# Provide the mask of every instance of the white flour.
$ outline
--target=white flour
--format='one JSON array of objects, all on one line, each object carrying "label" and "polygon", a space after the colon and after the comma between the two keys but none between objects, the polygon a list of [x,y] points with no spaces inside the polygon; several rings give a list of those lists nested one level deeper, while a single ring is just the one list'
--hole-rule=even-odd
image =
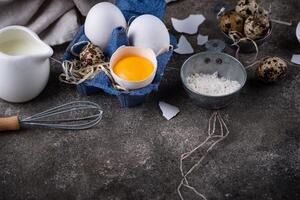
[{"label": "white flour", "polygon": [[232,93],[238,90],[241,86],[239,82],[235,81],[229,80],[223,77],[218,77],[218,72],[213,73],[215,74],[209,74],[197,73],[190,75],[187,79],[187,84],[189,88],[198,93],[199,93],[212,96],[220,96]]}]

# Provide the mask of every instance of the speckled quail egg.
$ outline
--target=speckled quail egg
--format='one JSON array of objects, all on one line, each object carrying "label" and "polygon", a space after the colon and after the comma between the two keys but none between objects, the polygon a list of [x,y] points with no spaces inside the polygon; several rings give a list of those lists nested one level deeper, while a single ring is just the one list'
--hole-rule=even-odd
[{"label": "speckled quail egg", "polygon": [[230,31],[234,31],[241,32],[242,34],[244,27],[244,19],[238,14],[234,11],[230,11],[221,16],[219,23],[221,29],[224,33],[228,33]]},{"label": "speckled quail egg", "polygon": [[267,17],[269,16],[269,11],[268,11],[261,7],[259,7],[258,10],[259,11],[255,14],[262,15],[263,15]]},{"label": "speckled quail egg", "polygon": [[83,48],[79,56],[81,64],[81,65],[85,66],[98,64],[105,61],[105,57],[102,50],[98,47],[90,43]]},{"label": "speckled quail egg", "polygon": [[268,83],[275,82],[280,80],[284,78],[287,73],[287,68],[288,70],[287,64],[285,61],[278,57],[269,57],[265,59],[264,59],[262,63],[259,66],[256,71],[256,76],[261,80]]},{"label": "speckled quail egg", "polygon": [[268,16],[262,15],[258,15],[258,14],[254,16],[249,16],[245,22],[244,29],[244,33],[246,36],[247,37],[253,40],[256,40],[264,37],[268,32],[270,28],[270,22]]},{"label": "speckled quail egg", "polygon": [[257,0],[239,0],[237,4],[235,10],[236,12],[246,19],[247,18],[252,15],[257,14],[259,7],[259,6],[256,1]]}]

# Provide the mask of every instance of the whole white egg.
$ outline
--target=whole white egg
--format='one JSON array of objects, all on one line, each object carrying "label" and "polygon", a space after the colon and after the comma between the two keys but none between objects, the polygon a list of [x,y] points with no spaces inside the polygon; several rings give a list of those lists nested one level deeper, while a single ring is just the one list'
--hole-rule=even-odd
[{"label": "whole white egg", "polygon": [[170,38],[169,33],[164,23],[158,18],[152,15],[146,14],[147,15],[142,15],[138,17],[133,21],[129,27],[128,34],[129,40],[131,45],[133,46],[146,48],[150,48],[154,51],[156,55],[163,53],[169,50],[170,42]]},{"label": "whole white egg", "polygon": [[98,46],[99,47],[104,50],[107,46],[112,34],[113,30],[118,27],[122,27],[126,28],[127,24],[124,16],[118,7],[111,3],[107,2],[103,2],[97,4],[91,8],[87,15],[84,28],[85,33],[88,38],[93,44]]},{"label": "whole white egg", "polygon": [[300,23],[299,21],[296,31],[296,35],[299,42],[300,44]]}]

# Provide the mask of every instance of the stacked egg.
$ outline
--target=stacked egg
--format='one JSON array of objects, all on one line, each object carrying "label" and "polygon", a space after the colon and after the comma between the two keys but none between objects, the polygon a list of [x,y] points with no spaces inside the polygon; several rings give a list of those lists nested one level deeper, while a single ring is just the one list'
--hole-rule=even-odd
[{"label": "stacked egg", "polygon": [[223,32],[227,34],[231,32],[237,32],[246,37],[253,40],[257,40],[263,38],[268,34],[270,30],[270,26],[269,13],[263,8],[259,6],[256,0],[239,0],[234,10],[224,13],[220,18],[219,25]]},{"label": "stacked egg", "polygon": [[[153,54],[156,60],[156,56],[169,50],[170,42],[169,33],[164,23],[158,18],[153,15],[144,15],[137,17],[127,28],[127,23],[124,16],[118,7],[113,4],[107,2],[103,2],[95,5],[89,12],[86,19],[84,30],[86,35],[91,42],[103,50],[106,49],[111,38],[111,35],[114,29],[121,27],[127,30],[128,29],[128,33],[127,33],[131,47],[115,52],[112,58],[117,58],[120,60],[111,62],[116,64],[114,66],[110,66],[111,73],[116,76],[115,81],[126,89],[137,89],[146,86],[143,84],[139,84],[140,81],[145,81],[145,79],[152,79],[147,81],[149,84],[153,81],[155,72],[157,66],[153,66],[158,62],[146,58],[150,55],[146,55],[135,54],[133,49],[129,48],[137,48],[136,51],[145,52],[150,52],[148,51],[140,51],[141,48],[151,50],[151,54]],[[121,55],[114,55],[116,54],[123,54]]]}]

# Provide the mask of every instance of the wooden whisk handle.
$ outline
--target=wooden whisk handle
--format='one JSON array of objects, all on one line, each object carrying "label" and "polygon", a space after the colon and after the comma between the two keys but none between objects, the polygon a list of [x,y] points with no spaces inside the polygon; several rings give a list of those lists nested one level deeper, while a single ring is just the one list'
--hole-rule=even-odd
[{"label": "wooden whisk handle", "polygon": [[18,116],[11,116],[13,117],[0,118],[0,132],[5,131],[15,131],[20,129],[20,122]]}]

